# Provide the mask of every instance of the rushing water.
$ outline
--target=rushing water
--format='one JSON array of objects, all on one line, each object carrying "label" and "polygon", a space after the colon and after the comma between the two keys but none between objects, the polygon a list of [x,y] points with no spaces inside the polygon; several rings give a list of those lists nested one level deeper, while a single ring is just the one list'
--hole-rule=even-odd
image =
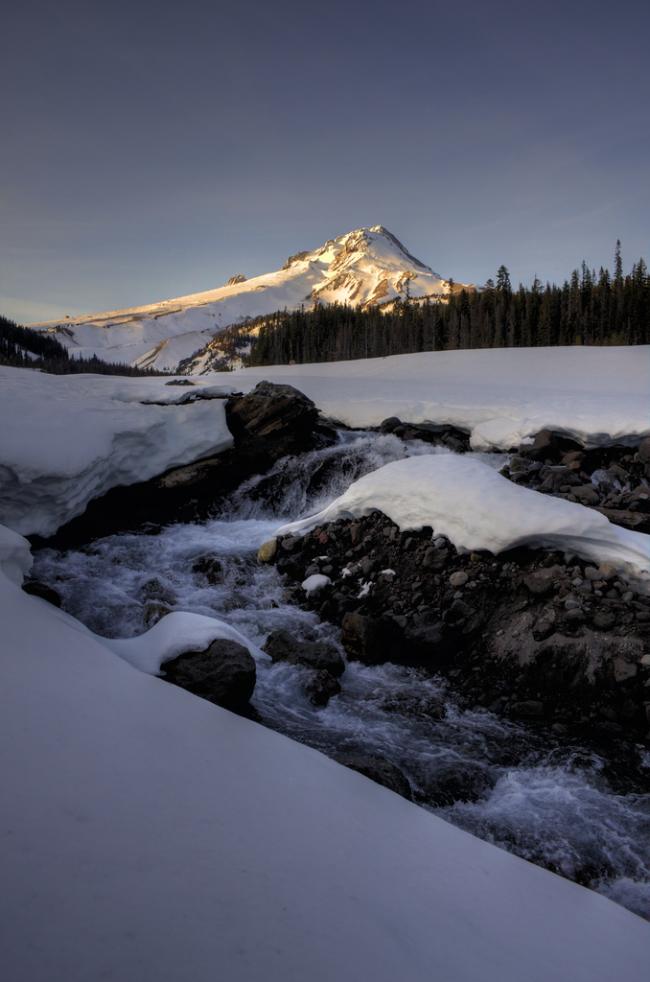
[{"label": "rushing water", "polygon": [[[505,721],[488,712],[462,710],[444,683],[407,667],[348,665],[342,680],[343,691],[324,708],[314,708],[303,693],[304,669],[260,658],[254,704],[265,724],[330,754],[351,750],[379,755],[396,763],[411,780],[416,800],[449,821],[533,861],[586,884],[650,918],[650,793],[643,793],[644,773],[650,781],[650,758],[644,761],[638,748],[630,748],[627,755],[633,779],[620,779],[616,760],[593,747],[568,745],[553,733]],[[417,441],[406,445],[393,436],[348,433],[338,446],[282,461],[268,475],[248,481],[231,498],[216,518],[201,524],[167,526],[159,535],[113,535],[82,549],[61,553],[47,550],[37,554],[35,575],[60,591],[65,607],[97,633],[114,637],[139,635],[166,608],[220,616],[260,646],[270,631],[283,628],[299,638],[328,638],[338,644],[336,629],[286,601],[283,583],[275,568],[256,563],[256,550],[281,522],[320,509],[359,476],[403,455],[442,452]],[[220,582],[211,585],[192,565],[205,554],[218,557],[222,566]],[[499,467],[504,460],[493,454],[486,460]]]}]

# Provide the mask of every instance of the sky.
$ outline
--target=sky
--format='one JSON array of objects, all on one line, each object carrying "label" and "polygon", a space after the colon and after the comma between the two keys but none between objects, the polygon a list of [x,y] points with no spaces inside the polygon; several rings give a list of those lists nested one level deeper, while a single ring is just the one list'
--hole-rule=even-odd
[{"label": "sky", "polygon": [[539,2],[384,2],[212,2],[24,0],[3,11],[0,69],[0,312],[25,323],[152,301],[216,287],[238,271],[249,276],[279,268],[287,256],[363,225],[384,224],[421,260],[455,281],[482,283],[504,262],[516,281],[562,280],[583,258],[592,266],[611,263],[615,240],[621,237],[625,265],[650,252],[650,4],[638,0]]}]

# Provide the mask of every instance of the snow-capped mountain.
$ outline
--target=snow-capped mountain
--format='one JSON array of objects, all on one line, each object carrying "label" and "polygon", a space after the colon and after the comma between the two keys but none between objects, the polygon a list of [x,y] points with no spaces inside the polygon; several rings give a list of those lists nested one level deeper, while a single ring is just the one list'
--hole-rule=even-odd
[{"label": "snow-capped mountain", "polygon": [[212,290],[141,306],[32,325],[36,330],[52,332],[72,353],[86,357],[94,355],[106,360],[174,370],[183,361],[197,354],[192,371],[200,371],[200,354],[223,328],[283,309],[294,309],[316,303],[349,303],[356,306],[387,305],[407,292],[414,299],[427,297],[440,301],[448,295],[452,285],[410,254],[398,239],[382,225],[358,229],[331,240],[315,250],[292,255],[280,270],[248,279],[240,272],[230,278],[226,285]]}]

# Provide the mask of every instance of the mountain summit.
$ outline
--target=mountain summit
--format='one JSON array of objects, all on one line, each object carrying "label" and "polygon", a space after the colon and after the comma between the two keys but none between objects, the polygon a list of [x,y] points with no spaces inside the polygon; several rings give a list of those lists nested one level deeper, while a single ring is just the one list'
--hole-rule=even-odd
[{"label": "mountain summit", "polygon": [[247,279],[241,274],[232,277],[226,285],[215,289],[142,306],[33,325],[36,330],[51,332],[74,354],[89,357],[94,354],[106,360],[174,370],[178,364],[204,348],[224,328],[275,311],[320,303],[347,303],[355,306],[388,305],[407,294],[414,299],[444,300],[450,291],[450,283],[413,256],[393,234],[381,225],[354,230],[324,243],[319,249],[292,254],[280,270]]}]

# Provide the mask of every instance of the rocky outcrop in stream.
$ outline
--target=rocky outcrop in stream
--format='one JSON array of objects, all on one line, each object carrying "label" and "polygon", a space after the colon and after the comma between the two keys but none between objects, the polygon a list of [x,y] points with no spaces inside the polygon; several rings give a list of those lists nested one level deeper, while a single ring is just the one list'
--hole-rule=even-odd
[{"label": "rocky outcrop in stream", "polygon": [[543,429],[531,444],[523,444],[511,459],[504,473],[516,483],[597,509],[614,523],[630,529],[650,533],[650,438],[645,438],[638,446],[616,445],[586,448],[565,435]]},{"label": "rocky outcrop in stream", "polygon": [[[447,675],[470,702],[518,718],[564,726],[579,726],[592,733],[646,737],[650,724],[650,600],[608,566],[598,566],[554,552],[523,549],[496,556],[486,553],[460,554],[448,540],[429,529],[403,533],[380,512],[358,520],[342,520],[313,530],[303,537],[280,537],[274,555],[266,554],[289,579],[291,598],[317,611],[323,617],[341,626],[343,644],[349,657],[371,664],[389,661],[425,667],[429,672]],[[306,590],[300,585],[319,575],[320,590]]]}]

